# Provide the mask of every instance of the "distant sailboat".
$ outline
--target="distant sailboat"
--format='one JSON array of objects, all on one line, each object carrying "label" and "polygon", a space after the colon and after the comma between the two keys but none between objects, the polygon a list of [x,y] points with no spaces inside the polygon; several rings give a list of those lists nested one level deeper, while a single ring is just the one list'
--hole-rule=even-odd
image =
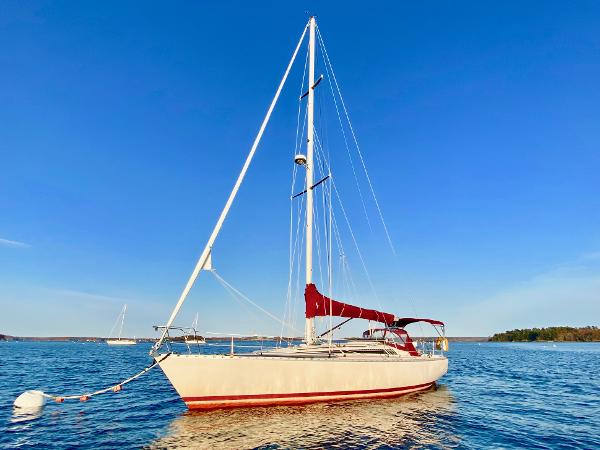
[{"label": "distant sailboat", "polygon": [[120,318],[120,326],[118,338],[114,339],[107,339],[106,342],[109,345],[133,345],[137,343],[135,339],[122,338],[122,334],[124,325],[125,315],[127,309],[127,305],[125,304],[118,317],[116,322],[110,334],[112,337],[112,333],[115,327],[119,322]]},{"label": "distant sailboat", "polygon": [[191,333],[185,336],[185,342],[188,344],[205,344],[206,342],[205,338],[202,336],[197,334],[198,314],[197,312],[196,315],[190,331],[191,331]]}]

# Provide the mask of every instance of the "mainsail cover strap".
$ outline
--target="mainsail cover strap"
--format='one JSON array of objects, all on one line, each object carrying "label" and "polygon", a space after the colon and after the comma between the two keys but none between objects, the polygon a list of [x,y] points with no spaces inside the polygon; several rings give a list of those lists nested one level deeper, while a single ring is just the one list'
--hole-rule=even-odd
[{"label": "mainsail cover strap", "polygon": [[318,291],[315,284],[306,284],[305,294],[306,310],[306,318],[329,316],[333,316],[351,318],[359,318],[379,322],[388,325],[392,325],[398,318],[391,314],[371,309],[367,309],[333,300],[325,296]]}]

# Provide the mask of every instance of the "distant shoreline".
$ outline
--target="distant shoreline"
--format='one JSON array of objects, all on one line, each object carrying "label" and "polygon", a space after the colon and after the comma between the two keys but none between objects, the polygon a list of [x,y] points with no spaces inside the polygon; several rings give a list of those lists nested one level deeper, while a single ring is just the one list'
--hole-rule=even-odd
[{"label": "distant shoreline", "polygon": [[595,326],[575,327],[558,326],[558,327],[537,328],[525,329],[516,329],[495,334],[490,339],[490,341],[499,342],[600,342],[600,328]]},{"label": "distant shoreline", "polygon": [[[0,334],[0,341],[38,342],[104,342],[110,339],[114,339],[116,338],[104,337],[92,337],[70,336],[42,337],[14,336],[4,335]],[[242,336],[235,336],[233,340],[240,341],[252,341],[271,340],[276,338],[270,337]],[[157,341],[157,338],[141,337],[122,337],[122,339],[134,339],[139,343],[145,343],[143,342],[153,343]],[[220,337],[205,337],[205,341],[219,341],[231,339],[231,336],[224,336]],[[298,340],[302,338],[283,337],[284,340]],[[182,338],[171,339],[176,342],[184,342]]]},{"label": "distant shoreline", "polygon": [[[101,343],[114,338],[104,337],[61,336],[36,337],[28,336],[13,336],[0,334],[0,342],[80,342]],[[600,342],[600,339],[583,340],[579,339],[537,339],[533,340],[529,339],[498,339],[498,334],[491,337],[475,337],[463,336],[447,337],[450,342],[509,342],[519,343],[536,342],[542,342],[546,343],[550,342]],[[235,336],[234,341],[272,341],[280,338],[269,336]],[[230,340],[231,336],[217,336],[213,337],[205,337],[206,342]],[[153,343],[157,341],[157,338],[152,338],[144,337],[135,339],[139,343]],[[302,337],[284,337],[283,340],[288,341],[302,341]],[[185,342],[181,339],[176,339],[175,342]],[[424,339],[433,339],[436,337],[427,337]],[[352,339],[352,337],[346,337],[342,339]],[[123,339],[134,339],[124,337]],[[415,340],[421,338],[414,338]]]},{"label": "distant shoreline", "polygon": [[[103,342],[112,338],[104,337],[92,337],[70,336],[40,337],[14,336],[0,334],[0,341],[36,342]],[[491,339],[488,337],[448,337],[449,342],[487,342]],[[235,336],[234,341],[261,341],[278,339],[271,336]],[[205,337],[205,341],[221,341],[231,339],[231,336],[224,336],[220,337]],[[146,338],[135,338],[137,342],[143,343],[145,342],[152,343],[156,342],[157,338]],[[302,341],[302,337],[283,337],[284,340]],[[431,339],[431,336],[426,339]]]}]

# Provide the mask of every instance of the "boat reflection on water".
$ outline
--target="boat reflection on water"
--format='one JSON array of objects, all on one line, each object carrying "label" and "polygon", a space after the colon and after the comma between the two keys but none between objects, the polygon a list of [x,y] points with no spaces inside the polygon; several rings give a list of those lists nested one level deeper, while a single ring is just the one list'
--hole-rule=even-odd
[{"label": "boat reflection on water", "polygon": [[41,417],[43,411],[43,407],[37,407],[23,408],[13,407],[13,412],[12,416],[10,420],[11,423],[28,422],[37,419]]},{"label": "boat reflection on water", "polygon": [[431,390],[393,399],[370,401],[356,401],[314,404],[304,406],[219,410],[203,412],[188,411],[173,421],[166,435],[151,444],[148,448],[239,448],[274,447],[291,448],[295,447],[312,448],[332,447],[345,448],[390,446],[395,447],[418,446],[453,447],[459,444],[459,438],[451,434],[451,421],[454,414],[454,399],[449,390],[442,385]]}]

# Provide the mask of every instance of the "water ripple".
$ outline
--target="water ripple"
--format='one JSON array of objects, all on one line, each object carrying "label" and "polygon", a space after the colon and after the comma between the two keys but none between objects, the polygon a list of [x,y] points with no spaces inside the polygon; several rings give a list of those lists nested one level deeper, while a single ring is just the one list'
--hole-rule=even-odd
[{"label": "water ripple", "polygon": [[[86,403],[49,404],[43,411],[14,412],[12,406],[13,399],[26,389],[40,389],[53,393],[67,394],[93,390],[117,382],[148,364],[147,345],[119,348],[90,343],[5,343],[0,343],[0,447],[15,449],[44,448],[56,449],[73,448],[107,449],[122,448],[174,449],[199,448],[344,448],[369,449],[392,448],[535,448],[547,449],[600,448],[600,377],[600,344],[542,344],[456,343],[450,353],[450,372],[441,381],[437,389],[397,399],[308,405],[304,406],[231,410],[194,413],[188,411],[161,372],[157,369],[125,387],[122,392],[93,399]],[[227,345],[206,347],[212,352],[227,351]]]}]

